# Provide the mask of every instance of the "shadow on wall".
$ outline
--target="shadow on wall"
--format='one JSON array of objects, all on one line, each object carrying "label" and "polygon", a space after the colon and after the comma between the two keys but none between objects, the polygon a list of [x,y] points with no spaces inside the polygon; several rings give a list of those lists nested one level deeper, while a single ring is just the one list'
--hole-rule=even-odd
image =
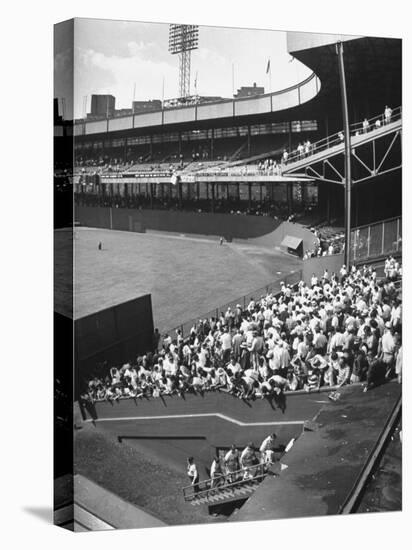
[{"label": "shadow on wall", "polygon": [[140,210],[120,208],[113,208],[110,214],[110,208],[81,206],[76,206],[76,221],[85,226],[128,231],[132,228],[136,231],[144,231],[144,229],[172,232],[222,236],[229,238],[237,238],[246,239],[263,236],[275,230],[279,225],[281,221],[265,216],[257,216],[241,215],[167,211],[159,210]]}]

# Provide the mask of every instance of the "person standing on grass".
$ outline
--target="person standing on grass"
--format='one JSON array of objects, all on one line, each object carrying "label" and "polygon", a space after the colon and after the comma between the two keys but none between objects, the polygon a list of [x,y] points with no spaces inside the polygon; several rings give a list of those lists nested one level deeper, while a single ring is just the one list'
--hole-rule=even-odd
[{"label": "person standing on grass", "polygon": [[102,249],[102,243],[103,242],[99,241],[98,246],[98,250],[101,251]]},{"label": "person standing on grass", "polygon": [[187,462],[187,473],[190,480],[195,494],[199,492],[199,485],[198,487],[199,479],[199,474],[193,457],[188,457]]}]

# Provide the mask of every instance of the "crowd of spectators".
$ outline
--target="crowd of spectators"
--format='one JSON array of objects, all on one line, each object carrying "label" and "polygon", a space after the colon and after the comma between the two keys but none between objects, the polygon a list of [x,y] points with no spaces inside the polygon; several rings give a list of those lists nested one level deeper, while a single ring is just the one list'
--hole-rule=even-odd
[{"label": "crowd of spectators", "polygon": [[93,378],[87,381],[82,391],[81,401],[85,404],[103,400],[112,401],[128,398],[161,398],[166,395],[175,395],[184,398],[187,393],[202,394],[209,391],[223,391],[243,400],[267,399],[273,408],[285,409],[285,392],[300,390],[308,392],[318,391],[321,387],[334,388],[357,382],[365,383],[365,390],[396,376],[401,380],[402,358],[402,314],[400,281],[402,274],[401,266],[392,258],[388,258],[385,269],[386,277],[379,281],[376,270],[370,267],[357,268],[353,266],[349,271],[343,266],[338,274],[330,274],[326,271],[320,279],[314,275],[308,285],[302,281],[294,287],[282,283],[279,295],[270,294],[252,300],[243,309],[240,304],[221,313],[219,318],[200,319],[185,337],[180,330],[162,337],[155,331],[152,351],[122,365],[111,366],[103,365]]},{"label": "crowd of spectators", "polygon": [[257,169],[259,173],[269,174],[274,175],[282,175],[282,165],[275,160],[271,158],[267,158],[267,159],[260,161],[257,165]]},{"label": "crowd of spectators", "polygon": [[327,235],[323,233],[321,229],[312,228],[312,231],[315,237],[315,244],[313,248],[306,251],[303,257],[303,261],[310,258],[322,257],[336,254],[344,252],[345,244],[345,237],[343,232],[339,232],[332,235]]}]

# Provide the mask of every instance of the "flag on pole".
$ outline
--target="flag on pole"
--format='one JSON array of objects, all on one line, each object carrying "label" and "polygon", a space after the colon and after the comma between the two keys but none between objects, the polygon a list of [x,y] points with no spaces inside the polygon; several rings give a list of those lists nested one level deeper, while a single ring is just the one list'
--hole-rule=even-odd
[{"label": "flag on pole", "polygon": [[266,74],[268,74],[270,71],[270,67],[271,69],[270,64],[270,59],[269,57],[267,64],[266,70]]}]

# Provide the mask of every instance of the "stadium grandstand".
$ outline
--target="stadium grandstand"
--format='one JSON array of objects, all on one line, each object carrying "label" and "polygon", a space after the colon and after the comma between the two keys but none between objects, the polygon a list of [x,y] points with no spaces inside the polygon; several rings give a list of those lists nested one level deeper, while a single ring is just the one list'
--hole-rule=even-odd
[{"label": "stadium grandstand", "polygon": [[[343,125],[341,112],[335,37],[322,37],[322,43],[304,43],[299,34],[288,33],[288,52],[312,69],[313,74],[293,87],[273,93],[244,98],[173,108],[92,122],[81,120],[75,122],[75,189],[79,201],[93,200],[90,195],[121,203],[130,200],[139,207],[159,207],[197,208],[213,212],[217,209],[248,211],[256,209],[266,212],[276,211],[285,216],[316,210],[323,212],[319,221],[344,220]],[[401,54],[399,40],[361,37],[344,37],[344,43],[352,142],[353,200],[353,225],[363,225],[399,215],[401,188],[400,182],[401,90],[400,80]],[[389,120],[385,115],[385,107],[392,111]],[[362,126],[366,119],[368,123],[366,132]],[[391,193],[385,196],[389,181]]]},{"label": "stadium grandstand", "polygon": [[[154,103],[149,111],[68,122],[56,118],[56,147],[62,150],[62,160],[55,173],[56,190],[74,192],[74,223],[81,227],[75,240],[80,286],[74,319],[94,313],[80,303],[94,292],[95,297],[116,291],[117,278],[122,278],[120,291],[111,304],[104,295],[99,303],[111,307],[132,297],[128,285],[136,290],[148,264],[153,270],[152,296],[155,327],[151,344],[134,355],[116,342],[116,357],[103,340],[96,356],[89,356],[76,376],[77,423],[115,440],[122,454],[124,443],[178,469],[180,488],[160,475],[163,485],[147,489],[147,494],[132,497],[126,487],[122,497],[145,507],[165,524],[194,523],[205,521],[233,521],[357,512],[365,486],[400,421],[402,377],[402,153],[401,41],[397,39],[287,32],[287,52],[312,71],[308,77],[287,89],[234,98]],[[256,280],[264,256],[277,264],[277,279],[246,286],[239,266],[251,256]],[[166,243],[147,260],[141,232]],[[153,496],[162,489],[181,501],[166,511]],[[220,266],[227,259],[229,275],[224,281],[205,248],[213,245]],[[82,447],[77,474],[88,475],[92,471]],[[174,317],[171,323],[157,294],[165,294]],[[111,492],[118,487],[102,478],[93,478]],[[63,151],[70,140],[75,165]],[[141,273],[132,270],[130,257],[141,263]],[[179,271],[175,279],[167,272],[168,262]],[[166,247],[176,246],[176,258],[167,256]],[[180,286],[193,294],[183,303]],[[170,276],[172,281],[166,290],[158,282]],[[185,256],[181,243],[191,243],[190,255]],[[203,303],[198,296],[205,286],[210,287]],[[95,327],[109,331],[108,320]],[[106,244],[114,259],[103,256]],[[122,324],[114,315],[113,331]],[[78,434],[79,448],[87,430]]]}]

